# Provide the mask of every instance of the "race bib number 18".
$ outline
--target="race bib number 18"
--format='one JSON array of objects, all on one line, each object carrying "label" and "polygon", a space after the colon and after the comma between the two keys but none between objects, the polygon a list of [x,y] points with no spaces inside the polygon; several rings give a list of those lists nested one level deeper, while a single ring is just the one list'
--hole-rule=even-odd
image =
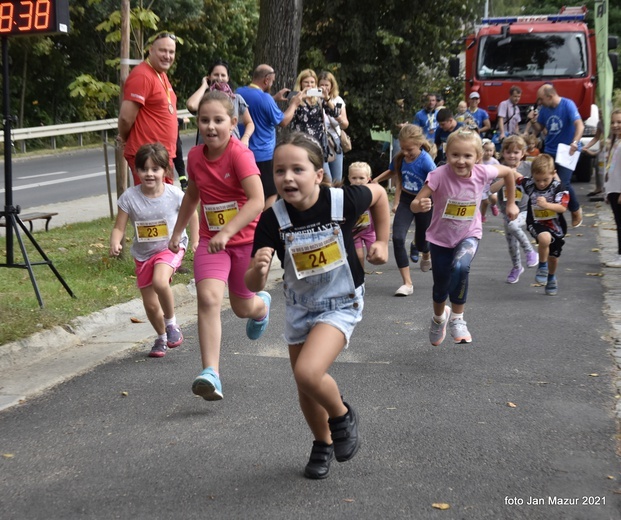
[{"label": "race bib number 18", "polygon": [[443,218],[455,220],[473,220],[475,216],[475,212],[477,211],[477,201],[459,201],[451,199],[448,199],[443,214]]}]

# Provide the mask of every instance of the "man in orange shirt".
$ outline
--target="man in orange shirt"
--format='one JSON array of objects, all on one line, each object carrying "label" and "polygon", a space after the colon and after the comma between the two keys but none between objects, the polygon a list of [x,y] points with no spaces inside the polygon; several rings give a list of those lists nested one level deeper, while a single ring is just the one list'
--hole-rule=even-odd
[{"label": "man in orange shirt", "polygon": [[132,172],[135,186],[140,183],[135,167],[135,155],[139,147],[144,144],[158,142],[162,143],[168,151],[171,163],[170,177],[166,176],[164,181],[172,184],[172,161],[176,154],[176,146],[178,130],[177,112],[176,108],[177,98],[168,79],[166,72],[170,69],[175,59],[176,43],[175,35],[168,33],[160,33],[152,43],[147,59],[132,70],[125,83],[123,101],[119,112],[117,141],[124,147],[124,155]]}]

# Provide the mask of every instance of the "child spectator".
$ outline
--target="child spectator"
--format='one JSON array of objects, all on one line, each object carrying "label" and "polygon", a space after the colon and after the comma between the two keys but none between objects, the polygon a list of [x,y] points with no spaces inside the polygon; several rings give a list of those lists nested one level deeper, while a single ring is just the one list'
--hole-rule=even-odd
[{"label": "child spectator", "polygon": [[393,222],[392,236],[394,255],[403,283],[395,292],[395,296],[408,296],[413,294],[413,289],[408,256],[405,245],[406,236],[413,220],[416,222],[415,241],[416,252],[420,251],[422,255],[420,266],[421,271],[426,272],[431,269],[431,256],[429,252],[429,245],[426,238],[426,232],[431,219],[431,213],[420,213],[416,214],[411,211],[410,205],[424,184],[429,172],[435,169],[435,165],[429,153],[430,147],[419,126],[411,124],[406,124],[399,133],[400,151],[391,163],[388,170],[375,178],[373,182],[378,183],[396,175],[397,179],[397,187],[393,204],[394,217]]},{"label": "child spectator", "polygon": [[[262,214],[254,238],[253,257],[245,278],[249,289],[259,290],[265,286],[274,250],[284,267],[284,288],[286,303],[285,334],[302,412],[314,437],[310,458],[303,475],[311,479],[327,478],[332,458],[342,463],[354,457],[360,446],[357,414],[351,405],[343,401],[337,383],[327,372],[342,349],[347,346],[354,328],[363,315],[364,273],[356,257],[352,229],[362,213],[370,206],[378,238],[370,247],[367,258],[372,264],[386,263],[390,216],[385,189],[375,184],[337,188],[321,187],[323,156],[320,144],[306,134],[294,133],[280,141],[274,152],[274,177],[280,200]],[[317,264],[316,258],[326,259]]]},{"label": "child spectator", "polygon": [[254,230],[264,203],[263,191],[259,171],[252,152],[237,139],[230,137],[237,122],[231,100],[225,93],[215,90],[205,94],[199,103],[197,125],[205,144],[193,147],[188,154],[189,183],[169,245],[172,251],[178,250],[183,228],[196,212],[197,203],[201,202],[200,243],[194,257],[194,268],[198,305],[198,330],[203,370],[192,384],[192,391],[206,400],[219,400],[223,398],[219,369],[222,328],[221,321],[221,307],[227,282],[232,311],[240,318],[248,318],[246,332],[249,339],[258,339],[268,326],[271,296],[266,292],[255,294],[246,288],[243,278],[250,259]]},{"label": "child spectator", "polygon": [[617,252],[618,256],[613,260],[605,263],[607,267],[621,268],[621,143],[621,109],[615,109],[611,115],[611,141],[608,156],[605,167],[605,191],[607,195],[607,202],[609,203],[613,213],[617,229],[617,242],[618,240]]},{"label": "child spectator", "polygon": [[455,120],[459,123],[464,123],[467,115],[468,104],[463,100],[458,103],[457,107],[457,111],[455,115]]},{"label": "child spectator", "polygon": [[531,172],[532,178],[522,178],[518,180],[528,198],[527,226],[532,236],[538,241],[539,263],[535,278],[539,284],[545,284],[545,293],[552,296],[558,293],[558,285],[556,272],[563,245],[567,227],[563,214],[567,209],[569,201],[569,192],[563,189],[560,180],[555,177],[556,173],[553,157],[547,154],[541,154],[532,163]]},{"label": "child spectator", "polygon": [[524,160],[530,163],[541,153],[539,149],[539,141],[538,137],[533,134],[524,134],[523,137],[525,141],[527,147]]},{"label": "child spectator", "polygon": [[[136,170],[140,181],[138,185],[127,189],[117,201],[118,209],[116,221],[110,237],[110,254],[116,257],[121,253],[127,223],[130,219],[135,230],[131,251],[136,267],[137,285],[141,293],[144,307],[149,321],[157,333],[157,337],[148,357],[165,357],[168,348],[175,348],[183,342],[183,335],[177,323],[174,308],[174,298],[170,285],[170,281],[174,273],[180,265],[188,245],[188,239],[184,226],[180,229],[179,248],[175,254],[168,249],[168,242],[178,218],[179,211],[184,194],[179,188],[164,182],[165,175],[170,173],[169,155],[165,147],[159,143],[141,145],[136,154],[135,159]],[[195,250],[198,242],[198,220],[195,216],[190,222],[193,249]]]},{"label": "child spectator", "polygon": [[[481,214],[478,209],[485,185],[497,177],[504,178],[507,186],[507,216],[511,219],[517,218],[518,210],[514,201],[515,187],[514,170],[502,165],[486,166],[478,163],[482,156],[482,144],[478,133],[468,130],[459,130],[449,136],[446,149],[447,164],[431,172],[425,184],[411,204],[413,213],[428,212],[435,206],[427,233],[433,265],[433,315],[429,333],[431,344],[438,347],[445,338],[447,323],[455,343],[470,343],[472,339],[463,316],[467,296],[470,265],[476,253],[482,234]],[[448,298],[452,306],[445,305]]]},{"label": "child spectator", "polygon": [[[482,222],[486,222],[486,212],[489,205],[494,216],[498,216],[499,212],[497,204],[497,197],[495,193],[490,192],[490,184],[488,184],[484,191],[481,206]],[[494,165],[499,163],[495,156],[496,149],[494,143],[489,139],[482,139],[483,149],[483,154],[481,163],[485,165]]]},{"label": "child spectator", "polygon": [[[370,246],[377,240],[372,218],[368,209],[360,216],[353,229],[353,237],[357,255],[363,269],[365,260],[365,247],[367,254],[370,250]],[[349,166],[348,175],[349,184],[353,186],[368,184],[371,180],[372,171],[370,165],[365,162],[354,162]]]},{"label": "child spectator", "polygon": [[[507,277],[507,283],[512,284],[517,283],[524,270],[521,262],[520,245],[526,256],[526,263],[528,267],[534,267],[538,265],[538,255],[532,246],[529,238],[522,228],[526,225],[528,198],[524,196],[524,192],[521,185],[516,186],[516,203],[520,212],[516,220],[509,220],[505,214],[504,180],[500,180],[492,184],[491,191],[498,192],[499,205],[504,217],[503,221],[505,234],[512,264],[512,268]],[[518,135],[510,135],[503,140],[501,153],[503,164],[515,170],[524,177],[531,177],[531,164],[524,161],[526,146],[524,139]]]}]

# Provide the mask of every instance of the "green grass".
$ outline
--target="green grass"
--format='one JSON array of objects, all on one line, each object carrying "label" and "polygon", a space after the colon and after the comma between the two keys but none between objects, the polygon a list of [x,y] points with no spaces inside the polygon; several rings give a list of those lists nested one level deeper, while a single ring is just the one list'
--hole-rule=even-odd
[{"label": "green grass", "polygon": [[[129,251],[133,232],[129,225],[123,257],[119,259],[109,257],[109,238],[113,223],[108,217],[90,222],[68,225],[45,232],[35,232],[34,237],[77,298],[71,298],[48,265],[33,266],[35,277],[45,306],[40,309],[27,269],[0,267],[0,284],[2,295],[0,302],[0,344],[18,340],[45,329],[69,323],[76,317],[88,315],[99,310],[140,297],[134,273],[134,262]],[[27,237],[22,234],[31,263],[43,260]],[[14,237],[13,253],[13,263],[24,263],[18,243]],[[6,237],[0,237],[0,263],[6,264]],[[188,283],[192,277],[192,273],[175,275],[173,283]],[[184,260],[184,267],[191,267],[193,254],[189,250]]]}]

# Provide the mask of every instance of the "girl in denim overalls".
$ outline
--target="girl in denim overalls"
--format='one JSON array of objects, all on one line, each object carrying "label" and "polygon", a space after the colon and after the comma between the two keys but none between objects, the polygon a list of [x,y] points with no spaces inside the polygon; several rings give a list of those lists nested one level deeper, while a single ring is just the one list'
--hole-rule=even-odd
[{"label": "girl in denim overalls", "polygon": [[342,401],[338,385],[327,372],[342,349],[346,347],[355,326],[362,317],[364,286],[364,272],[357,258],[351,230],[360,215],[370,207],[376,228],[377,240],[370,248],[367,257],[370,264],[386,263],[390,219],[387,196],[383,188],[377,185],[354,186],[343,189],[320,187],[323,175],[323,155],[321,147],[313,138],[301,133],[292,133],[281,140],[274,152],[274,178],[280,200],[261,215],[255,234],[251,265],[246,274],[246,284],[250,290],[262,289],[265,285],[274,250],[284,266],[284,292],[286,300],[285,338],[289,345],[289,353],[303,414],[314,436],[313,448],[304,475],[309,478],[318,479],[327,477],[331,460],[335,458],[340,462],[350,460],[359,449],[357,417],[353,407]]}]

